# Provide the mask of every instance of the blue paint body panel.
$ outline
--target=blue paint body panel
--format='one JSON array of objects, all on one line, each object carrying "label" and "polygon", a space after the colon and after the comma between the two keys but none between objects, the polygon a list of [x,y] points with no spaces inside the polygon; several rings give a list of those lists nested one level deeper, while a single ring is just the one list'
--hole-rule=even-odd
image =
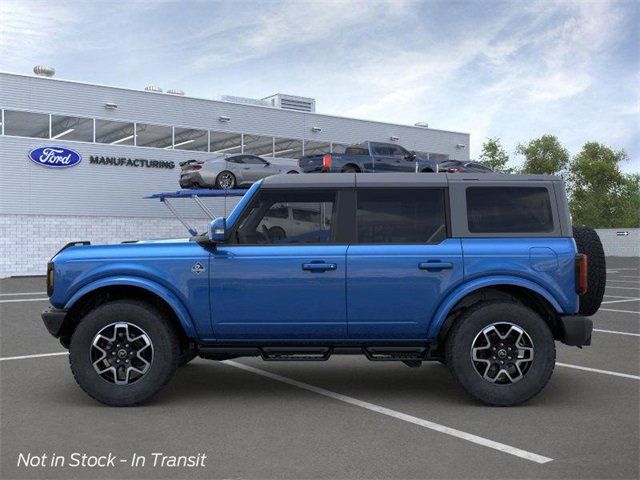
[{"label": "blue paint body panel", "polygon": [[[68,310],[87,294],[104,287],[118,286],[143,288],[163,298],[174,311],[187,335],[203,343],[242,341],[268,342],[272,341],[344,343],[354,342],[427,341],[436,338],[451,309],[468,294],[485,287],[509,285],[525,288],[542,296],[558,314],[573,314],[578,312],[578,296],[575,292],[575,241],[569,237],[553,238],[534,237],[530,238],[448,238],[438,244],[417,244],[395,245],[338,244],[246,245],[220,244],[210,247],[186,240],[95,246],[75,246],[64,249],[53,260],[55,267],[55,287],[50,300],[53,306]],[[245,194],[227,220],[227,230],[231,230],[263,182],[257,182]]]}]

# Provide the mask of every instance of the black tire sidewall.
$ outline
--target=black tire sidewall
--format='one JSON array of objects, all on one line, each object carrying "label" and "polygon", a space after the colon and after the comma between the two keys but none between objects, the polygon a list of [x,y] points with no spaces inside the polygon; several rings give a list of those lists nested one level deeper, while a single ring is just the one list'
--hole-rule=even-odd
[{"label": "black tire sidewall", "polygon": [[232,172],[228,171],[222,171],[217,175],[215,183],[216,187],[220,189],[227,190],[220,185],[219,180],[220,176],[223,175],[230,175],[233,181],[232,185],[227,189],[232,189],[236,186],[237,182],[235,175]]},{"label": "black tire sidewall", "polygon": [[573,227],[573,236],[578,252],[587,255],[587,292],[579,297],[579,313],[588,316],[594,315],[598,310],[602,302],[606,285],[606,259],[601,241],[596,231],[589,227],[581,226],[579,227]]},{"label": "black tire sidewall", "polygon": [[[178,365],[180,352],[178,339],[172,327],[161,313],[150,305],[135,301],[114,301],[100,306],[88,313],[81,321],[75,330],[71,340],[69,360],[74,377],[82,389],[93,398],[105,404],[116,406],[130,406],[145,402],[158,392],[172,377]],[[140,379],[130,385],[116,385],[99,376],[93,367],[90,355],[90,347],[96,334],[106,326],[117,321],[127,322],[140,327],[148,334],[153,345],[153,360],[148,372]]]},{"label": "black tire sidewall", "polygon": [[[446,350],[446,363],[454,377],[468,393],[478,400],[491,405],[502,406],[516,405],[528,400],[541,391],[547,383],[555,367],[555,343],[551,332],[545,321],[537,314],[526,306],[516,303],[501,301],[483,303],[471,309],[463,315],[454,326],[447,339]],[[505,385],[495,384],[483,379],[474,367],[471,354],[472,345],[475,338],[485,327],[497,322],[508,322],[523,328],[531,338],[534,346],[534,356],[533,363],[522,379],[514,383]]]}]

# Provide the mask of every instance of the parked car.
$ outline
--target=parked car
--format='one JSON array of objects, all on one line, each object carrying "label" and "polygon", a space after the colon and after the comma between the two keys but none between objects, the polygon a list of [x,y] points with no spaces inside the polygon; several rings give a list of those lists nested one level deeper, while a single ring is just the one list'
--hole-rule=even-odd
[{"label": "parked car", "polygon": [[238,155],[222,156],[207,160],[191,160],[180,163],[181,171],[179,183],[181,188],[210,188],[229,189],[248,186],[263,178],[281,173],[296,174],[302,172],[297,166],[277,163],[255,155],[242,154]]},{"label": "parked car", "polygon": [[469,161],[451,160],[445,160],[439,163],[439,171],[449,173],[493,173],[492,169],[478,162]]},{"label": "parked car", "polygon": [[401,146],[396,144],[365,141],[359,144],[347,147],[344,154],[328,153],[304,156],[299,161],[298,166],[306,173],[331,172],[374,173],[423,172],[438,172],[438,163],[420,156],[414,152],[410,152]]},{"label": "parked car", "polygon": [[[325,360],[334,354],[363,354],[372,361],[398,361],[415,368],[425,361],[439,361],[447,365],[458,384],[474,398],[491,405],[516,405],[536,395],[548,381],[555,366],[555,340],[575,347],[591,344],[592,320],[602,301],[606,276],[604,253],[596,231],[585,227],[572,228],[563,182],[559,177],[534,175],[420,174],[375,175],[371,174],[275,175],[253,184],[228,217],[212,220],[208,232],[182,241],[96,245],[74,242],[54,256],[47,267],[47,292],[52,306],[42,314],[47,330],[69,349],[71,370],[79,386],[93,398],[110,405],[125,406],[146,402],[168,383],[178,367],[196,357],[218,360],[257,355],[268,361]],[[274,237],[275,218],[293,220],[297,211],[309,213],[290,235]]]},{"label": "parked car", "polygon": [[265,232],[273,243],[292,242],[296,237],[303,238],[309,231],[313,231],[313,227],[320,225],[321,229],[330,226],[331,222],[331,207],[324,204],[310,205],[298,205],[292,206],[284,203],[274,205],[266,212],[260,225],[260,229]]}]

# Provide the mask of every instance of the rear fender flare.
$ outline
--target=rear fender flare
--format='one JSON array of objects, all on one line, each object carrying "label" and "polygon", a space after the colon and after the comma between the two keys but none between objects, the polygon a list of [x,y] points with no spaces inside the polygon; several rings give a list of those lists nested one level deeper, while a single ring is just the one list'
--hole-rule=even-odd
[{"label": "rear fender flare", "polygon": [[97,289],[112,286],[130,286],[142,288],[160,297],[168,304],[175,314],[183,328],[186,335],[190,338],[198,338],[197,332],[190,314],[184,305],[177,296],[168,289],[152,281],[144,278],[125,276],[103,278],[95,281],[79,289],[65,304],[64,309],[68,311],[77,302],[87,294]]},{"label": "rear fender flare", "polygon": [[440,304],[429,325],[427,334],[427,338],[431,339],[436,337],[450,312],[456,304],[466,296],[479,289],[493,286],[504,285],[509,285],[521,287],[528,289],[540,295],[544,298],[552,305],[556,312],[561,312],[562,308],[558,302],[545,288],[534,282],[523,278],[512,276],[491,276],[476,279],[462,285],[448,295]]}]

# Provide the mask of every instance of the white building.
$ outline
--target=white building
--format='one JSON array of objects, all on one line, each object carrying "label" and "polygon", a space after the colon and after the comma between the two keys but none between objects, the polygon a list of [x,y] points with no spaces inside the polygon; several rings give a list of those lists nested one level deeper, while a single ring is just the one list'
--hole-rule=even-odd
[{"label": "white building", "polygon": [[[86,239],[94,243],[111,243],[135,239],[185,236],[185,230],[158,201],[142,199],[145,195],[178,189],[179,162],[194,158],[205,159],[221,153],[253,153],[278,159],[295,159],[305,154],[343,151],[346,145],[367,140],[396,143],[439,160],[450,158],[465,160],[469,158],[469,134],[339,117],[315,113],[315,100],[279,94],[260,100],[225,97],[221,100],[192,98],[173,91],[163,93],[154,88],[140,91],[42,77],[0,73],[0,103],[2,127],[0,138],[0,276],[44,274],[48,259],[67,242]],[[71,168],[46,168],[30,160],[28,155],[33,149],[56,146],[78,152],[82,160]],[[220,199],[210,205],[215,213],[223,215],[236,201]],[[205,221],[200,211],[185,206],[183,212],[201,228]]]}]

